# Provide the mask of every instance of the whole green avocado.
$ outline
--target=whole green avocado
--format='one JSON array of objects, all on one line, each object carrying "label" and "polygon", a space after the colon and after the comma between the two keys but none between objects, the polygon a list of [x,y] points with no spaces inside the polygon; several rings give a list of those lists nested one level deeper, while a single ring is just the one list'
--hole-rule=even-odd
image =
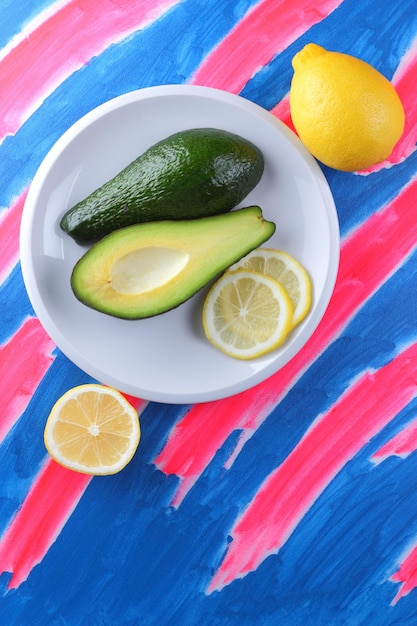
[{"label": "whole green avocado", "polygon": [[163,220],[191,219],[225,213],[238,205],[260,181],[264,168],[263,154],[254,144],[240,136],[227,131],[213,128],[195,128],[178,132],[153,145],[114,177],[66,212],[60,223],[61,228],[80,244],[92,243],[117,229],[139,223]]}]

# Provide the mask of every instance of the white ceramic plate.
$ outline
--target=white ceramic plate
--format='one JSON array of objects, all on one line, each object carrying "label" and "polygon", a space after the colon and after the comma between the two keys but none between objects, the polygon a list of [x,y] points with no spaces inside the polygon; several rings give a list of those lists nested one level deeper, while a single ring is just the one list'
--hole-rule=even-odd
[{"label": "white ceramic plate", "polygon": [[[264,109],[241,97],[206,87],[177,85],[147,88],[126,94],[101,105],[74,124],[57,142],[43,161],[32,183],[23,212],[20,245],[23,276],[30,300],[41,323],[62,352],[78,366],[98,381],[115,387],[126,393],[154,401],[170,403],[192,403],[222,398],[247,389],[267,378],[288,362],[308,340],[324,314],[333,290],[338,267],[340,242],[337,216],[331,193],[319,166],[292,132]],[[85,250],[59,229],[60,218],[73,205],[115,174],[155,142],[177,131],[195,127],[212,127],[232,131],[252,141],[263,151],[266,169],[261,181],[240,206],[258,204],[263,210],[265,218],[276,222],[276,233],[265,245],[285,250],[298,259],[311,274],[314,290],[314,300],[310,314],[282,347],[266,356],[249,362],[236,360],[221,353],[206,340],[201,323],[201,311],[205,290],[174,310],[150,319],[134,321],[120,320],[95,311],[83,305],[74,297],[70,285],[72,267]]]}]

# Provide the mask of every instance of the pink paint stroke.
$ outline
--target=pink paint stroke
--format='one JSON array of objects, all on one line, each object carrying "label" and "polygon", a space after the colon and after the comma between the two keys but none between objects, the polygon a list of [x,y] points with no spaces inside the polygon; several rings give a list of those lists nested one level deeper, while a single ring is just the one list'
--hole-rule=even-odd
[{"label": "pink paint stroke", "polygon": [[[72,514],[92,479],[90,475],[74,472],[59,465],[52,459],[48,457],[40,471],[22,505],[7,528],[0,541],[0,573],[9,572],[14,573],[8,585],[9,589],[16,588],[25,581],[34,567],[41,562]],[[142,400],[128,396],[124,397],[141,413],[148,403]]]},{"label": "pink paint stroke", "polygon": [[416,382],[417,366],[417,344],[413,344],[378,371],[366,374],[348,389],[328,412],[318,418],[282,464],[270,474],[234,526],[231,532],[233,540],[220,567],[209,585],[208,592],[220,589],[224,586],[254,570],[271,554],[276,554],[292,533],[301,519],[345,464],[415,397],[417,390]]},{"label": "pink paint stroke", "polygon": [[409,156],[415,151],[417,142],[417,103],[415,95],[415,82],[417,71],[417,45],[414,45],[403,58],[402,61],[393,77],[392,82],[402,102],[405,113],[405,126],[402,136],[387,159],[381,163],[359,173],[372,173],[401,162]]},{"label": "pink paint stroke", "polygon": [[45,332],[36,318],[27,318],[13,336],[9,339],[7,343],[0,347],[0,396],[2,400],[2,411],[0,417],[0,442],[6,435],[19,418],[26,408],[31,398],[54,359],[52,355],[55,345]]},{"label": "pink paint stroke", "polygon": [[402,63],[399,66],[393,78],[393,84],[397,91],[403,104],[406,118],[404,131],[402,137],[395,147],[387,161],[392,164],[398,163],[415,151],[417,142],[417,104],[415,94],[415,80],[417,72],[417,43],[405,56]]},{"label": "pink paint stroke", "polygon": [[[8,134],[14,134],[39,105],[58,85],[75,71],[81,68],[93,57],[104,51],[108,46],[119,42],[127,36],[148,25],[180,1],[178,0],[143,0],[139,3],[128,0],[72,0],[60,8],[34,29],[28,36],[16,44],[0,62],[0,92],[13,94],[13,98],[0,98],[0,141]],[[65,36],[58,35],[65,32]]]},{"label": "pink paint stroke", "polygon": [[165,447],[157,457],[154,462],[156,466],[168,475],[174,473],[182,479],[171,503],[175,507],[179,506],[185,496],[233,430],[242,429],[240,445],[243,445],[249,433],[254,431],[262,418],[266,416],[272,403],[272,393],[266,389],[258,389],[259,394],[244,392],[228,399],[193,405],[184,418],[177,423],[170,435]]},{"label": "pink paint stroke", "polygon": [[405,596],[411,591],[417,587],[417,545],[415,545],[409,553],[403,560],[397,572],[395,572],[391,578],[392,581],[401,583],[397,593],[391,604],[395,605],[401,598]]},{"label": "pink paint stroke", "polygon": [[0,263],[0,284],[4,281],[11,272],[17,261],[19,256],[19,236],[20,224],[23,208],[27,193],[26,189],[15,201],[8,209],[4,209],[0,216],[0,248],[1,252]]},{"label": "pink paint stroke", "polygon": [[382,446],[372,455],[371,460],[378,463],[391,456],[397,456],[404,458],[417,450],[417,418],[406,425],[404,429]]},{"label": "pink paint stroke", "polygon": [[343,0],[300,0],[296,2],[289,0],[262,0],[244,16],[244,17],[204,60],[191,79],[192,83],[226,90],[237,94],[261,67],[269,63],[274,56],[286,48],[311,27],[324,19],[341,4]]},{"label": "pink paint stroke", "polygon": [[247,430],[249,434],[257,428],[307,368],[334,339],[351,318],[364,303],[396,269],[416,246],[415,229],[415,199],[417,191],[417,181],[415,177],[392,202],[374,214],[354,232],[342,245],[339,272],[332,298],[321,323],[305,346],[289,363],[268,379],[255,387],[235,396],[222,400],[194,405],[172,430],[165,446],[155,460],[155,464],[168,475],[174,473],[182,479],[172,504],[178,506],[233,430]]},{"label": "pink paint stroke", "polygon": [[13,572],[13,576],[9,582],[9,589],[16,588],[26,580],[33,567],[40,562],[60,532],[66,521],[73,511],[88,485],[92,477],[82,474],[73,472],[60,466],[53,459],[48,459],[41,470],[22,506],[2,537],[0,544],[0,572]]},{"label": "pink paint stroke", "polygon": [[273,107],[270,112],[279,119],[285,124],[296,134],[297,133],[293,124],[291,116],[289,95],[288,93],[279,103]]}]

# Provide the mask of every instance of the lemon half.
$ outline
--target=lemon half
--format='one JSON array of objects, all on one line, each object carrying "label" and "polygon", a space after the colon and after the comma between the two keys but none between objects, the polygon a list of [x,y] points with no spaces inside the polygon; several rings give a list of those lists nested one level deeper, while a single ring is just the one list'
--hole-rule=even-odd
[{"label": "lemon half", "polygon": [[134,455],[140,440],[140,426],[137,412],[117,390],[97,384],[86,384],[70,389],[55,403],[48,418],[44,433],[44,441],[49,454],[61,465],[77,472],[95,475],[105,475],[114,474],[124,468]]}]

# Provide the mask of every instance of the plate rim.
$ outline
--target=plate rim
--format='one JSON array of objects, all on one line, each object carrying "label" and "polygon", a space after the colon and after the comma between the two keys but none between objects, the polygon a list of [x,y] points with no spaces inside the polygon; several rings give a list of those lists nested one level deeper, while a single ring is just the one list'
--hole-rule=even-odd
[{"label": "plate rim", "polygon": [[[93,121],[120,106],[157,96],[170,95],[183,95],[202,96],[236,105],[275,125],[294,146],[306,162],[313,175],[322,197],[329,230],[330,256],[324,289],[318,306],[315,310],[316,318],[314,324],[310,324],[310,331],[304,344],[308,342],[321,320],[328,306],[333,293],[338,272],[340,255],[340,232],[337,211],[330,187],[318,163],[295,134],[282,122],[268,111],[256,103],[241,96],[215,88],[202,86],[176,84],[153,86],[130,91],[107,100],[83,115],[60,136],[47,153],[38,168],[31,182],[23,208],[19,238],[20,257],[23,280],[31,304],[40,323],[62,353],[72,362],[89,376],[99,381],[103,379],[104,372],[94,363],[87,361],[68,341],[48,312],[39,293],[34,268],[30,260],[31,250],[28,240],[32,231],[36,201],[48,172],[56,157]],[[163,392],[157,393],[117,381],[114,377],[105,375],[107,385],[113,386],[125,393],[151,401],[174,404],[190,404],[218,400],[246,391],[267,379],[285,366],[302,348],[302,346],[289,353],[289,358],[277,367],[271,365],[261,369],[239,383],[233,383],[215,391],[192,392],[175,394]]]}]

